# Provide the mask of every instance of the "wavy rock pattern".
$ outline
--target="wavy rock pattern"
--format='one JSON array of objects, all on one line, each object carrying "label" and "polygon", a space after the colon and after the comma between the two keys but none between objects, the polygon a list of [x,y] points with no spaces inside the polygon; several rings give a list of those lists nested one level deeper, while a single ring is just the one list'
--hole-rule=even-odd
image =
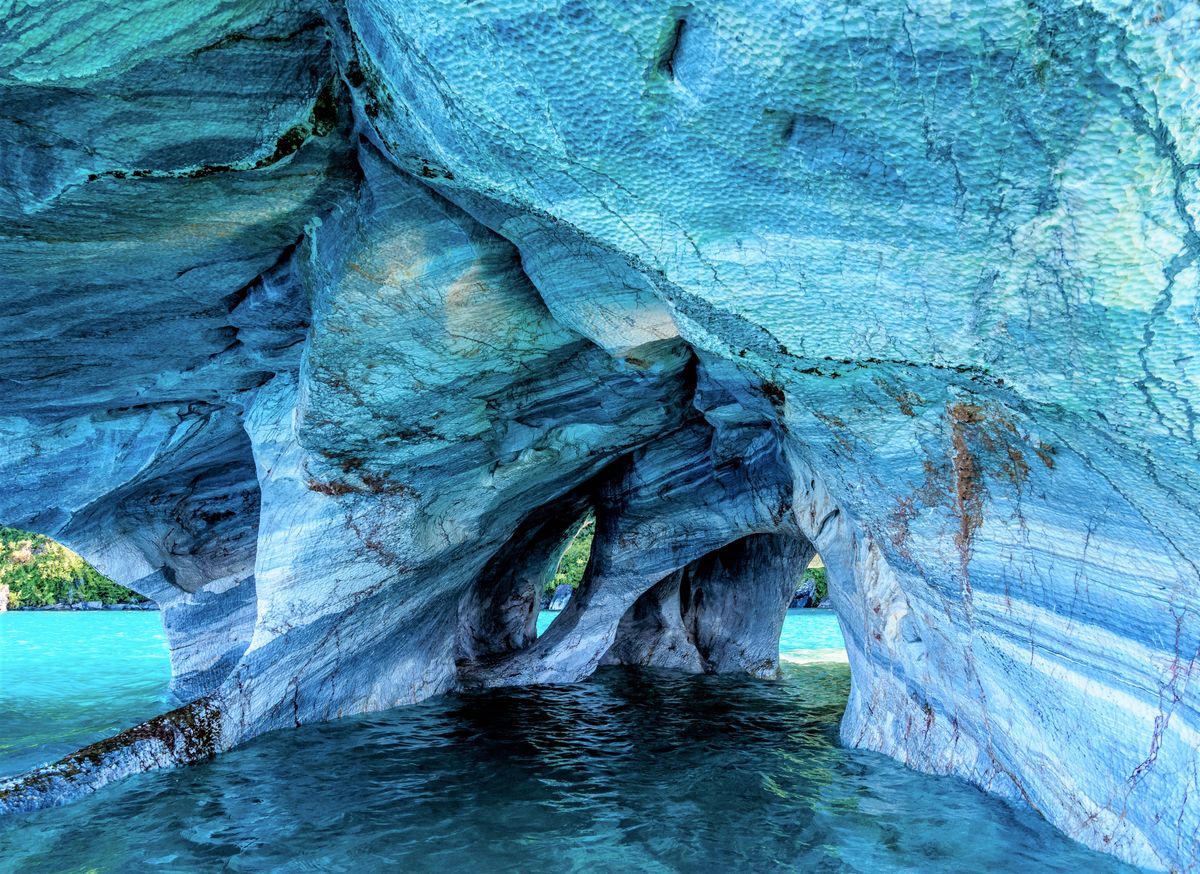
[{"label": "wavy rock pattern", "polygon": [[[198,703],[0,789],[0,810],[59,803],[129,772],[200,759],[268,730],[401,704],[462,686],[576,680],[605,660],[770,674],[782,581],[813,547],[823,556],[854,672],[842,739],[1031,805],[1077,840],[1152,868],[1200,870],[1200,723],[1196,679],[1200,640],[1200,464],[1196,436],[1200,266],[1200,5],[1060,1],[921,6],[695,0],[685,6],[587,0],[548,11],[534,4],[152,0],[134,7],[84,1],[13,5],[0,32],[0,290],[8,319],[0,366],[0,520],[52,535],[163,605],[179,695]],[[585,584],[546,637],[532,641],[537,592],[571,527],[590,506],[598,522]]]}]

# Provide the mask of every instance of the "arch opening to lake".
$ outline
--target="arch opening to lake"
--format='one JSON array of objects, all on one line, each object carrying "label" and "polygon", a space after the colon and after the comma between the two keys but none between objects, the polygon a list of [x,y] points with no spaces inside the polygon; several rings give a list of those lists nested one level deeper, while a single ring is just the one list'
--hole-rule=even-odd
[{"label": "arch opening to lake", "polygon": [[543,588],[538,599],[538,613],[536,623],[536,635],[540,636],[545,633],[567,605],[582,583],[591,555],[595,531],[595,516],[590,510],[580,521],[559,555],[553,571]]}]

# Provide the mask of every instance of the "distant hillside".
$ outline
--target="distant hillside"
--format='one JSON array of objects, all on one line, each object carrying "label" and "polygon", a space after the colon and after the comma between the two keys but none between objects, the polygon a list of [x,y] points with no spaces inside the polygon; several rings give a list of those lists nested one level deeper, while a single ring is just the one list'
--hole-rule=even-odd
[{"label": "distant hillside", "polygon": [[576,532],[561,556],[554,577],[545,585],[545,596],[551,596],[560,585],[569,585],[572,590],[577,589],[581,582],[590,556],[595,529],[593,516],[589,513]]},{"label": "distant hillside", "polygon": [[8,609],[16,609],[82,602],[99,602],[105,605],[146,601],[143,597],[105,577],[84,561],[79,555],[45,536],[7,527],[0,527],[0,589],[8,588]]}]

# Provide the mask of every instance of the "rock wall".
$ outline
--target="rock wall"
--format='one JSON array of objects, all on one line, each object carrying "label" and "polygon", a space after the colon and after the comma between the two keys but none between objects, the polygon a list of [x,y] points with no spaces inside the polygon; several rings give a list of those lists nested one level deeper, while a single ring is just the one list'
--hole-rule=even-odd
[{"label": "rock wall", "polygon": [[[547,11],[533,4],[153,0],[137,11],[83,0],[11,9],[0,46],[0,289],[9,328],[0,358],[0,520],[56,537],[163,606],[179,695],[199,702],[103,748],[0,788],[0,809],[56,803],[128,772],[208,756],[264,731],[404,703],[463,686],[577,680],[605,659],[766,673],[778,608],[752,555],[724,561],[750,543],[802,544],[766,563],[781,574],[811,545],[824,557],[854,676],[842,739],[1029,804],[1082,842],[1152,868],[1200,869],[1200,718],[1195,675],[1200,646],[1200,468],[1196,437],[1200,188],[1200,6],[1074,3],[843,6],[708,0],[673,6],[589,0]],[[547,636],[531,641],[536,587],[567,529],[590,506],[596,515],[595,549],[583,584]],[[698,575],[721,582],[730,631],[709,638],[676,587]]]}]

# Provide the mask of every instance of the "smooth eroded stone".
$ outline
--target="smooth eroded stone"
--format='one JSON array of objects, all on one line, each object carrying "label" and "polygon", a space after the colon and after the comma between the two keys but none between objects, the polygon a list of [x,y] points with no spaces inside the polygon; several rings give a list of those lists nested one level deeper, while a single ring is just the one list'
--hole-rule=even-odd
[{"label": "smooth eroded stone", "polygon": [[[768,674],[789,577],[810,545],[822,554],[853,671],[842,739],[1031,806],[1072,837],[1143,866],[1187,871],[1200,856],[1200,715],[1194,671],[1200,651],[1200,478],[1197,301],[1200,296],[1200,5],[1091,3],[832,4],[703,0],[669,6],[610,0],[507,4],[146,0],[137,8],[84,0],[14,6],[0,43],[0,293],[7,321],[0,370],[0,521],[56,536],[163,607],[178,690],[201,701],[220,750],[272,729],[399,705],[465,686],[578,681],[605,659]],[[197,758],[162,753],[177,729],[151,723],[87,768],[68,766],[0,791],[0,809],[57,803],[123,774]],[[537,595],[567,531],[590,508],[596,515],[595,547],[582,583],[546,636],[533,640]],[[764,567],[751,542],[779,547]]]}]

